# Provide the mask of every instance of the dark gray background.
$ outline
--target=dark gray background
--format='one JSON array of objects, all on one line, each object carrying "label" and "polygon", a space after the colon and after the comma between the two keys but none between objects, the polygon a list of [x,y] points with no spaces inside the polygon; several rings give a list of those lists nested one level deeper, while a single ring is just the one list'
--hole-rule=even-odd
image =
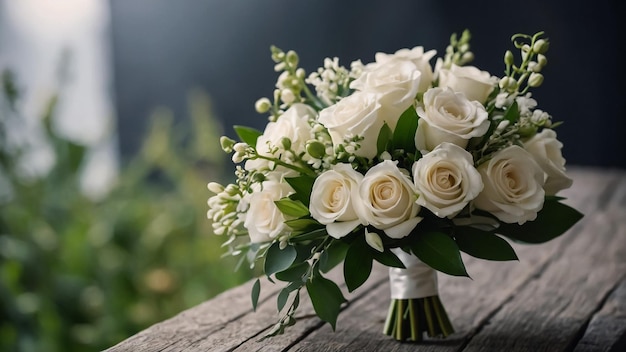
[{"label": "dark gray background", "polygon": [[224,123],[228,135],[233,136],[232,124],[247,124],[261,129],[267,121],[254,111],[254,103],[259,97],[271,95],[276,78],[269,52],[270,44],[300,53],[301,65],[309,72],[320,66],[323,58],[337,56],[346,67],[354,59],[371,62],[376,51],[393,52],[400,48],[420,45],[443,54],[451,33],[468,28],[472,33],[472,50],[476,57],[473,64],[496,75],[502,75],[504,50],[511,49],[510,36],[518,32],[531,34],[541,30],[545,31],[551,42],[543,86],[533,91],[539,107],[553,115],[553,120],[566,122],[556,130],[564,145],[564,154],[569,164],[626,168],[625,107],[623,33],[620,25],[623,15],[617,1],[487,1],[461,2],[434,0],[363,1],[211,0],[111,0],[113,49],[116,100],[121,150],[126,157],[135,151],[151,110],[158,105],[169,106],[181,120],[186,116],[186,93],[197,86],[211,95],[215,112]]}]

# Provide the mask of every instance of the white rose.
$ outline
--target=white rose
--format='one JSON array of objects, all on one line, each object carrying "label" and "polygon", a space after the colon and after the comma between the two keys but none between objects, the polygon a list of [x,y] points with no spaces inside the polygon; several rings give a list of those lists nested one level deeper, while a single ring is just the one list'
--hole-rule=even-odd
[{"label": "white rose", "polygon": [[416,196],[409,178],[396,166],[396,162],[386,160],[369,169],[365,175],[359,187],[359,194],[362,204],[357,210],[363,223],[384,231],[389,237],[398,239],[407,236],[423,218],[416,216],[421,208],[415,201]]},{"label": "white rose", "polygon": [[453,217],[457,214],[484,189],[480,174],[473,165],[473,160],[471,154],[462,148],[450,143],[442,143],[438,147],[415,162],[413,166],[413,177],[418,196],[417,203],[433,212],[437,217]]},{"label": "white rose", "polygon": [[475,206],[494,215],[503,222],[520,224],[534,220],[543,206],[545,193],[543,189],[544,179],[543,171],[530,154],[519,146],[510,146],[498,152],[488,161],[478,166],[484,185],[484,189],[473,202]]},{"label": "white rose", "polygon": [[449,88],[430,88],[423,96],[424,106],[417,107],[417,113],[420,118],[415,137],[416,148],[421,151],[430,151],[443,142],[453,143],[463,148],[467,146],[469,139],[473,137],[479,137],[485,134],[489,127],[488,113],[482,105],[476,101],[470,101],[461,93],[455,92]]},{"label": "white rose", "polygon": [[399,58],[390,58],[386,61],[367,66],[367,70],[358,78],[350,83],[350,88],[364,92],[377,94],[384,114],[388,122],[393,131],[400,116],[407,108],[413,104],[419,89],[421,78],[421,73],[413,62],[410,60]]},{"label": "white rose", "polygon": [[406,59],[412,61],[415,65],[417,69],[421,73],[420,82],[418,88],[418,92],[423,93],[431,86],[433,79],[433,71],[429,61],[436,55],[436,50],[431,50],[425,53],[423,47],[419,46],[410,49],[401,49],[397,51],[392,55],[384,53],[376,53],[375,57],[376,63],[382,63],[394,58]]},{"label": "white rose", "polygon": [[473,66],[458,66],[453,64],[450,69],[441,69],[439,72],[439,87],[451,87],[454,91],[464,93],[467,99],[471,101],[475,100],[481,103],[485,102],[497,83],[497,78],[491,76],[489,72],[481,70]]},{"label": "white rose", "polygon": [[[308,121],[315,118],[316,112],[310,106],[299,103],[293,105],[280,116],[277,121],[268,123],[262,135],[258,137],[255,148],[258,154],[267,157],[285,159],[286,157],[282,143],[282,138],[288,138],[291,142],[291,149],[296,153],[300,153],[305,150],[306,142],[311,139],[311,127]],[[250,159],[245,162],[245,170],[273,170],[275,167],[269,160],[260,159]],[[290,170],[281,170],[286,173]]]},{"label": "white rose", "polygon": [[288,228],[284,223],[286,219],[283,214],[277,207],[274,202],[293,193],[294,192],[290,185],[285,182],[281,182],[271,179],[262,183],[262,190],[256,191],[246,196],[244,201],[249,206],[245,214],[244,226],[248,231],[251,242],[256,243],[270,241],[276,238]]},{"label": "white rose", "polygon": [[338,239],[348,234],[361,223],[355,209],[359,203],[358,186],[363,177],[361,174],[353,169],[350,164],[338,164],[333,166],[331,170],[326,171],[317,177],[312,188],[310,205],[309,209],[312,217],[322,224],[326,225],[327,231],[330,236]]},{"label": "white rose", "polygon": [[551,129],[544,129],[524,143],[524,148],[533,156],[535,160],[542,168],[546,175],[544,189],[547,195],[554,195],[561,190],[571,187],[573,180],[566,175],[565,162],[561,151],[563,144],[557,138],[556,132]]},{"label": "white rose", "polygon": [[391,124],[396,122],[387,119],[381,112],[381,107],[377,100],[377,96],[373,94],[361,92],[356,92],[351,95],[342,99],[337,103],[320,111],[319,118],[319,122],[327,128],[331,137],[332,141],[335,146],[343,144],[345,139],[357,136],[364,137],[360,144],[360,148],[356,150],[355,154],[362,157],[371,158],[375,157],[378,150],[376,146],[378,135],[384,123]]}]

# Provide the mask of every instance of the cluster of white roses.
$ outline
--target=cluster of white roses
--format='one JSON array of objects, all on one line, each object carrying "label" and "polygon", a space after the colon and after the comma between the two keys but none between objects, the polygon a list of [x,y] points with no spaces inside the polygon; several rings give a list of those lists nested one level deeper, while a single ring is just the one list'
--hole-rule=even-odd
[{"label": "cluster of white roses", "polygon": [[[445,59],[438,59],[434,69],[430,62],[437,53],[418,47],[400,50],[393,54],[377,53],[373,63],[353,66],[353,70],[341,69],[336,60],[327,59],[325,67],[309,78],[323,97],[316,96],[307,89],[304,75],[292,53],[273,52],[279,70],[283,70],[273,104],[267,99],[260,100],[256,109],[263,112],[271,111],[272,116],[264,131],[254,138],[254,145],[223,137],[222,144],[225,151],[234,151],[233,161],[246,163],[239,169],[237,183],[226,187],[212,183],[209,188],[218,194],[209,200],[209,217],[213,219],[216,232],[235,236],[247,233],[252,243],[288,241],[293,232],[285,222],[296,217],[277,208],[276,202],[297,192],[285,179],[304,175],[313,179],[308,210],[312,219],[326,227],[327,234],[334,238],[342,238],[362,225],[368,245],[383,252],[383,242],[378,234],[366,231],[368,226],[380,230],[393,240],[408,236],[425,216],[453,219],[461,214],[468,217],[475,208],[490,213],[502,222],[522,224],[535,219],[543,204],[544,198],[570,186],[572,182],[565,173],[565,162],[548,114],[538,109],[527,88],[542,84],[541,68],[546,64],[547,41],[533,37],[530,44],[520,45],[523,63],[515,67],[509,51],[505,56],[507,76],[498,78],[473,66],[462,65],[471,55],[465,44],[461,52],[449,48]],[[400,118],[409,109],[413,109],[417,119],[417,128],[414,135],[415,157],[396,159],[397,152],[380,151],[381,130],[388,128],[394,132]],[[350,89],[338,89],[337,80]]]}]

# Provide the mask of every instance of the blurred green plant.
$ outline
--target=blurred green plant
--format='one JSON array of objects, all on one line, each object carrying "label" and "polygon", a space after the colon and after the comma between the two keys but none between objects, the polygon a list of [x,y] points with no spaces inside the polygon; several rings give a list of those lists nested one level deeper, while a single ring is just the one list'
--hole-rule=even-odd
[{"label": "blurred green plant", "polygon": [[7,124],[10,118],[18,118],[19,92],[9,73],[2,74],[2,92],[0,99],[0,190],[4,196],[0,198],[0,351],[73,351],[102,350],[157,322],[174,315],[252,277],[252,273],[245,268],[233,273],[234,259],[222,258],[221,238],[213,235],[210,222],[206,219],[207,181],[222,176],[224,156],[218,142],[223,128],[212,115],[208,97],[200,92],[191,93],[189,101],[191,129],[173,125],[173,115],[165,109],[158,109],[152,117],[150,128],[139,152],[121,166],[116,183],[103,199],[93,200],[81,192],[79,177],[89,149],[59,135],[53,127],[57,97],[52,97],[43,117],[47,140],[57,160],[46,176],[25,178],[19,171],[19,162],[25,151],[6,142],[11,131]]}]

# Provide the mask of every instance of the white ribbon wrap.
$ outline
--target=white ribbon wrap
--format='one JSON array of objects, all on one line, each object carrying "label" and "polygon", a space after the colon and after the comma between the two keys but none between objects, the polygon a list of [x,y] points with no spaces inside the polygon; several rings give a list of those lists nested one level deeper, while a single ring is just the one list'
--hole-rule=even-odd
[{"label": "white ribbon wrap", "polygon": [[404,264],[407,269],[395,268],[390,268],[389,273],[391,293],[391,299],[414,299],[427,297],[437,295],[438,291],[437,275],[436,271],[421,261],[413,255],[409,254],[399,248],[395,248],[391,250]]}]

